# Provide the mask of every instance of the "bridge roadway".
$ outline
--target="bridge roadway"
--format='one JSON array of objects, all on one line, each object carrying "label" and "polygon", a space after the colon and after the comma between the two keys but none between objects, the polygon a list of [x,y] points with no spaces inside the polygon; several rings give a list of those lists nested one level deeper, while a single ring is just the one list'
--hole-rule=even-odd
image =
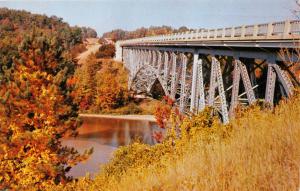
[{"label": "bridge roadway", "polygon": [[249,105],[254,103],[259,99],[264,99],[266,103],[272,107],[282,97],[292,96],[294,87],[299,85],[299,79],[295,75],[296,65],[300,63],[299,51],[300,33],[300,20],[296,20],[243,26],[214,29],[204,29],[193,31],[121,41],[116,42],[116,59],[124,62],[129,72],[129,88],[139,92],[152,94],[154,84],[160,84],[164,94],[175,100],[181,112],[191,111],[196,112],[200,111],[206,106],[212,106],[215,112],[219,113],[224,123],[229,122],[229,117],[234,116],[234,112],[238,104]]}]

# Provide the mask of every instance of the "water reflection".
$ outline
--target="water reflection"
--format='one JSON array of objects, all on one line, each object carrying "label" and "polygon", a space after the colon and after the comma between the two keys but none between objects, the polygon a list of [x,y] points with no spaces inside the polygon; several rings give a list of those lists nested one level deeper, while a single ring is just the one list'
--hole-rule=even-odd
[{"label": "water reflection", "polygon": [[113,152],[117,147],[128,144],[135,139],[139,139],[145,143],[150,144],[154,144],[154,141],[152,137],[153,131],[155,131],[157,127],[155,122],[144,120],[137,120],[119,119],[111,118],[89,117],[82,117],[83,121],[83,125],[78,129],[79,135],[75,138],[68,138],[63,141],[64,145],[71,146],[82,152],[86,149],[93,147],[94,148],[94,152],[89,160],[72,168],[69,174],[75,177],[84,176],[88,172],[92,175],[96,172],[98,172],[100,164],[107,162],[111,157]]}]

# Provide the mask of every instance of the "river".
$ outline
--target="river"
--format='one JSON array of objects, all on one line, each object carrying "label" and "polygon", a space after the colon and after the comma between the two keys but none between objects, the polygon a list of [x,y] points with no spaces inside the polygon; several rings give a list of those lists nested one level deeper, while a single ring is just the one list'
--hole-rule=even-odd
[{"label": "river", "polygon": [[94,116],[81,116],[83,122],[82,126],[78,129],[79,135],[75,138],[67,138],[63,140],[63,145],[71,146],[75,148],[82,153],[83,151],[92,147],[94,148],[94,152],[88,160],[75,166],[71,170],[68,174],[72,176],[77,177],[85,176],[86,173],[90,173],[92,176],[97,172],[99,172],[100,165],[108,161],[112,156],[114,150],[120,146],[126,145],[135,139],[139,138],[141,140],[145,143],[150,144],[154,144],[154,141],[152,137],[153,131],[158,128],[153,119],[146,117],[138,116],[140,117],[124,117]]}]

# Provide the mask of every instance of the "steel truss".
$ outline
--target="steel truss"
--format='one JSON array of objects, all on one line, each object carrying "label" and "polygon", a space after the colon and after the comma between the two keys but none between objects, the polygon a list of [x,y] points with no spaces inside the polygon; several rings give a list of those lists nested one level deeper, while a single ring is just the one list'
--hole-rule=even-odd
[{"label": "steel truss", "polygon": [[[283,88],[285,96],[289,96],[293,94],[294,87],[286,71],[282,70],[278,64],[273,60],[264,60],[261,64],[251,63],[244,63],[236,57],[231,57],[228,63],[228,58],[224,57],[219,61],[215,56],[201,55],[196,51],[191,59],[186,53],[179,52],[149,49],[126,48],[123,51],[124,66],[129,70],[129,78],[128,80],[129,88],[139,93],[144,93],[151,94],[151,90],[156,80],[161,84],[165,94],[174,100],[182,113],[191,112],[200,112],[207,106],[215,108],[221,114],[223,123],[228,123],[229,119],[229,113],[232,117],[234,110],[241,100],[246,101],[248,105],[255,103],[257,99],[254,89],[257,87],[254,71],[257,67],[263,69],[263,65],[266,61],[268,69],[265,95],[264,100],[273,107],[276,78]],[[245,92],[240,94],[241,82],[242,81],[243,88]],[[189,62],[192,61],[192,67],[188,67]],[[240,97],[244,95],[248,97],[245,99]],[[231,89],[231,94],[227,92]],[[218,93],[216,96],[216,89]]]}]

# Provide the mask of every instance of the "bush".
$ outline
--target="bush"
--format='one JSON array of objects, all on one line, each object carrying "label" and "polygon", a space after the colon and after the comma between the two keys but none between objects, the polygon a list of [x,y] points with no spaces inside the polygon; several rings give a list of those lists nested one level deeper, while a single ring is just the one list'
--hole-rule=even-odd
[{"label": "bush", "polygon": [[115,55],[115,46],[112,44],[103,44],[99,49],[99,51],[95,54],[97,58],[113,58]]},{"label": "bush", "polygon": [[136,114],[140,114],[142,113],[142,109],[136,104],[132,102],[118,109],[113,112],[114,113],[125,115]]},{"label": "bush", "polygon": [[74,46],[70,51],[70,52],[72,56],[72,57],[76,58],[79,54],[87,50],[86,46],[83,44],[78,44]]}]

